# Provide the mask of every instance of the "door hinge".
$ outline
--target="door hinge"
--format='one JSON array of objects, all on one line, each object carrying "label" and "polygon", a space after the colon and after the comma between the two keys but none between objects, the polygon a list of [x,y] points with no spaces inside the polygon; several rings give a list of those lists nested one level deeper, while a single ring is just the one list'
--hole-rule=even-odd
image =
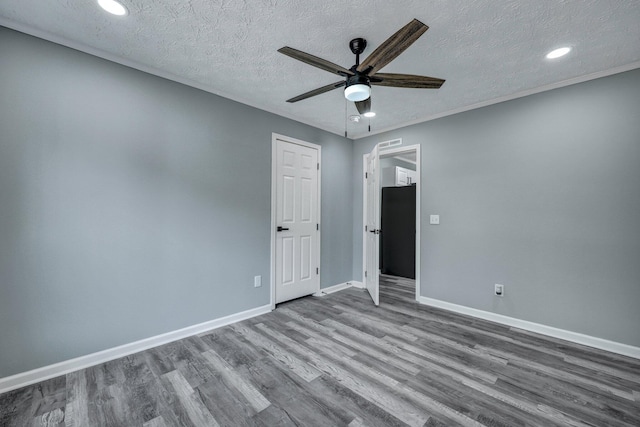
[{"label": "door hinge", "polygon": [[365,179],[368,179],[368,172],[365,172]]},{"label": "door hinge", "polygon": [[317,163],[317,170],[319,170],[319,163]]},{"label": "door hinge", "polygon": [[367,276],[367,271],[365,271],[364,273],[365,279]]},{"label": "door hinge", "polygon": [[317,222],[316,226],[316,230],[319,230],[319,225]]},{"label": "door hinge", "polygon": [[316,268],[316,273],[318,276],[319,272],[319,268]]},{"label": "door hinge", "polygon": [[365,226],[364,229],[365,227],[365,232],[368,231],[368,228],[366,224]]}]

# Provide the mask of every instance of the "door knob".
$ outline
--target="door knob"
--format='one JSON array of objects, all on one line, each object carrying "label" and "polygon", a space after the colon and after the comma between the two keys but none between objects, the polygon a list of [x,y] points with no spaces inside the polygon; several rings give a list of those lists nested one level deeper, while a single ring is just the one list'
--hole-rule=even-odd
[{"label": "door knob", "polygon": [[281,226],[277,226],[277,232],[285,231],[289,230],[289,228],[285,228]]}]

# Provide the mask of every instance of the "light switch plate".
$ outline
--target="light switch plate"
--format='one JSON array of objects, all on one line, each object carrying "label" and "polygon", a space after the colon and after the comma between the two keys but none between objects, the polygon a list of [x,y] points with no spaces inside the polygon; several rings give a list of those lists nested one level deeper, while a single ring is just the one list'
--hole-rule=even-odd
[{"label": "light switch plate", "polygon": [[439,215],[430,215],[430,224],[433,225],[438,225],[440,222]]},{"label": "light switch plate", "polygon": [[261,276],[255,276],[254,279],[254,287],[261,287],[262,285],[261,280]]}]

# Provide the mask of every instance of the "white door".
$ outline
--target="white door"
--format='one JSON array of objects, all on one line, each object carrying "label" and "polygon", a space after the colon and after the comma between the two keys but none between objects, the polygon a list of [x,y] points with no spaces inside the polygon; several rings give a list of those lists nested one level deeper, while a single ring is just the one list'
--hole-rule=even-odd
[{"label": "white door", "polygon": [[317,149],[277,139],[276,144],[276,226],[275,285],[275,302],[278,303],[314,293],[319,291],[319,249],[318,186],[319,166]]},{"label": "white door", "polygon": [[378,147],[376,146],[369,155],[367,159],[366,184],[366,219],[365,230],[366,236],[365,240],[366,248],[365,272],[364,283],[375,305],[379,305],[379,244],[380,222],[380,203],[379,198],[380,194],[379,185],[379,160]]}]

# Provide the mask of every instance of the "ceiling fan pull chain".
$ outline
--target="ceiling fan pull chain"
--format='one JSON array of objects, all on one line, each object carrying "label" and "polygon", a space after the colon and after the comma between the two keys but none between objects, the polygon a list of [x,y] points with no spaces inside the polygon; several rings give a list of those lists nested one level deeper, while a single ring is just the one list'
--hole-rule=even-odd
[{"label": "ceiling fan pull chain", "polygon": [[345,109],[344,113],[345,127],[345,131],[344,135],[346,139],[347,137],[347,101],[345,97]]}]

